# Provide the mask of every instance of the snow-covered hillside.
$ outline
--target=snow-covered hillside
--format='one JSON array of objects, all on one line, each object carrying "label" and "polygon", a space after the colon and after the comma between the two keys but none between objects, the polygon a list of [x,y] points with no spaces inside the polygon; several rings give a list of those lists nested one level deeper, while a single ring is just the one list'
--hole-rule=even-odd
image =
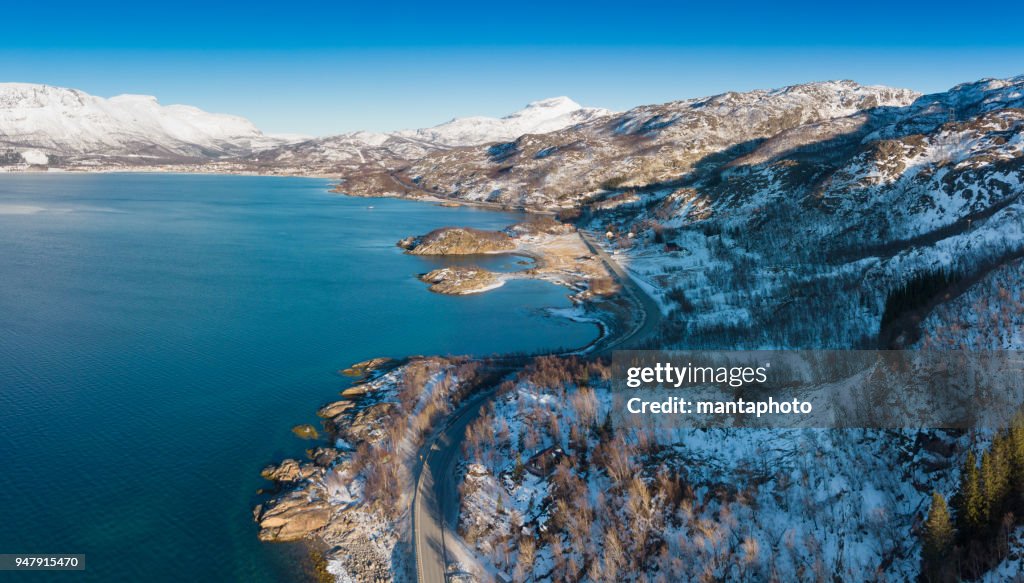
[{"label": "snow-covered hillside", "polygon": [[0,83],[0,151],[6,151],[11,162],[19,162],[10,154],[20,154],[23,162],[36,164],[63,157],[118,158],[136,158],[148,163],[184,159],[208,159],[245,153],[255,149],[276,146],[288,140],[263,135],[250,121],[238,116],[210,113],[188,105],[161,105],[155,97],[142,95],[119,95],[108,99],[91,95],[79,90],[27,83]]},{"label": "snow-covered hillside", "polygon": [[[515,581],[631,581],[649,579],[669,581],[914,581],[920,567],[914,527],[933,489],[950,490],[950,473],[934,471],[936,457],[916,444],[925,440],[913,432],[794,429],[665,429],[648,433],[611,425],[611,393],[605,381],[590,375],[584,388],[574,383],[537,382],[526,372],[467,433],[458,532],[488,569]],[[451,546],[461,542],[453,532]]]},{"label": "snow-covered hillside", "polygon": [[[663,302],[677,333],[665,337],[732,347],[801,347],[913,342],[914,330],[890,330],[892,338],[877,338],[889,295],[916,277],[952,270],[964,278],[980,277],[988,269],[1017,256],[1024,247],[1024,140],[1024,77],[960,85],[945,93],[922,97],[907,107],[892,107],[797,127],[760,141],[735,157],[724,155],[676,181],[647,188],[618,188],[598,194],[591,220],[593,228],[618,234],[612,246],[621,260]],[[927,308],[928,297],[917,308]]]},{"label": "snow-covered hillside", "polygon": [[[461,198],[534,206],[565,206],[576,204],[607,186],[638,186],[676,179],[701,165],[747,152],[762,141],[798,127],[851,116],[870,109],[878,112],[910,105],[920,94],[906,89],[859,85],[848,80],[798,85],[775,90],[725,94],[704,98],[641,106],[622,113],[604,115],[548,133],[521,135],[500,144],[436,151],[403,169],[396,181],[400,184],[416,183],[421,190]],[[346,192],[372,195],[400,191],[365,167],[346,175]]]}]

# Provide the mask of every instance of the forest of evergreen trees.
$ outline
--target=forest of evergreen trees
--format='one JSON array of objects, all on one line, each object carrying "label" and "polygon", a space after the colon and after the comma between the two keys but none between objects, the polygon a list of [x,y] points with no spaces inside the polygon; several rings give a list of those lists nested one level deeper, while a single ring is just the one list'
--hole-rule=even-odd
[{"label": "forest of evergreen trees", "polygon": [[951,501],[955,513],[951,516],[945,498],[937,492],[933,494],[932,504],[922,532],[922,578],[927,581],[953,581],[965,578],[976,578],[993,567],[1009,553],[1009,540],[1011,532],[1024,516],[1024,413],[1018,412],[1009,428],[996,434],[979,459],[972,451],[968,454],[961,472],[959,486]]}]

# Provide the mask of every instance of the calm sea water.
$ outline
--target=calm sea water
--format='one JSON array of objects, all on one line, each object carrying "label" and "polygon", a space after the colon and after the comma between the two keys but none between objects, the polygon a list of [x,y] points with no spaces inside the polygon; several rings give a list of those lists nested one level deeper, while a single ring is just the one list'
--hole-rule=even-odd
[{"label": "calm sea water", "polygon": [[[429,293],[415,275],[437,266],[436,262],[404,254],[394,244],[400,237],[451,224],[498,228],[520,219],[518,215],[393,200],[366,200],[329,195],[327,180],[175,175],[0,175],[0,552],[86,553],[86,573],[24,575],[23,580],[124,581],[294,580],[293,552],[284,546],[259,544],[250,514],[266,462],[299,454],[311,444],[291,436],[292,425],[316,421],[314,410],[348,384],[335,371],[357,361],[383,355],[490,353],[584,345],[596,335],[594,327],[549,317],[543,308],[568,305],[564,289],[540,281],[515,281],[482,296],[452,297]],[[513,259],[491,257],[492,268],[513,269]]]}]

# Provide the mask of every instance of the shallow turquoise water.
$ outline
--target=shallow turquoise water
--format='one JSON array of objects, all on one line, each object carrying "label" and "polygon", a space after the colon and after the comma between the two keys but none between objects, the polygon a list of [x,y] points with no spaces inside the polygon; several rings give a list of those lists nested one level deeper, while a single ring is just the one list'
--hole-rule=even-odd
[{"label": "shallow turquoise water", "polygon": [[[394,241],[404,236],[451,224],[497,229],[519,219],[518,215],[393,200],[366,200],[329,195],[327,180],[177,175],[0,175],[0,552],[86,553],[86,572],[25,575],[23,580],[134,581],[223,580],[276,581],[293,579],[287,547],[258,544],[250,514],[262,467],[269,461],[299,454],[311,444],[291,436],[291,425],[315,421],[314,410],[348,383],[335,372],[356,361],[383,355],[489,353],[584,345],[596,335],[596,328],[547,316],[543,307],[568,305],[565,289],[539,281],[515,281],[487,294],[456,298],[429,293],[415,275],[437,266],[436,262],[403,254]],[[489,258],[496,268],[509,269],[510,259]]]}]

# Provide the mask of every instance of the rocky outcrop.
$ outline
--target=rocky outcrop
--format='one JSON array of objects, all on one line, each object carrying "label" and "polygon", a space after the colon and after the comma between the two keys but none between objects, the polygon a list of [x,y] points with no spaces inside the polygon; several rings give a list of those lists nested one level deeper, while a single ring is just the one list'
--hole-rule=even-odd
[{"label": "rocky outcrop", "polygon": [[364,395],[368,393],[371,388],[366,384],[361,383],[348,388],[344,390],[339,393],[344,397],[355,397]]},{"label": "rocky outcrop", "polygon": [[380,370],[396,362],[394,359],[383,357],[369,359],[355,364],[339,372],[344,375],[348,376],[361,377]]},{"label": "rocky outcrop", "polygon": [[436,269],[419,277],[423,281],[430,284],[429,290],[437,293],[451,295],[464,295],[483,292],[499,287],[503,284],[503,279],[497,275],[481,268],[456,266]]},{"label": "rocky outcrop", "polygon": [[385,420],[397,409],[397,404],[390,402],[384,402],[371,405],[361,410],[353,416],[348,426],[344,428],[344,433],[354,441],[363,441],[375,443],[384,437]]},{"label": "rocky outcrop", "polygon": [[324,418],[334,418],[355,406],[354,402],[348,399],[344,399],[322,406],[317,412],[317,416]]},{"label": "rocky outcrop", "polygon": [[327,447],[318,447],[306,453],[312,461],[304,463],[294,459],[286,459],[278,464],[267,466],[261,473],[262,477],[284,487],[284,493],[254,508],[254,518],[260,527],[259,537],[261,541],[276,542],[295,541],[306,537],[327,526],[333,514],[325,484],[325,476],[338,460],[339,452],[335,449]]},{"label": "rocky outcrop", "polygon": [[265,479],[280,483],[292,483],[307,479],[316,474],[316,468],[310,464],[302,464],[294,459],[285,459],[279,464],[273,465],[269,465],[262,470],[261,474]]},{"label": "rocky outcrop", "polygon": [[[332,574],[340,579],[367,582],[389,581],[411,570],[405,549],[396,551],[408,528],[403,523],[402,511],[410,494],[407,472],[416,449],[404,447],[395,452],[381,445],[380,441],[407,421],[408,414],[401,400],[402,391],[410,381],[418,385],[453,374],[454,366],[450,360],[437,357],[412,357],[399,362],[378,358],[355,366],[364,371],[390,362],[400,366],[349,388],[360,395],[324,404],[317,410],[332,441],[305,451],[310,461],[287,460],[264,468],[263,477],[276,483],[277,487],[260,493],[273,496],[252,510],[259,527],[259,540],[270,542],[283,542],[309,539],[324,552]],[[452,391],[448,383],[437,383],[436,391]],[[384,476],[384,483],[374,480]]]},{"label": "rocky outcrop", "polygon": [[511,226],[509,230],[518,236],[527,235],[561,235],[575,232],[576,228],[570,224],[562,222],[553,217],[546,215],[534,215],[527,220]]},{"label": "rocky outcrop", "polygon": [[299,540],[306,537],[327,525],[331,517],[331,508],[321,487],[311,484],[303,488],[294,490],[283,496],[254,509],[254,517],[260,526],[259,540],[269,542],[283,542]]},{"label": "rocky outcrop", "polygon": [[498,231],[488,231],[465,227],[447,227],[432,231],[421,237],[407,238],[399,241],[398,245],[408,250],[410,254],[421,255],[465,255],[497,253],[514,250],[516,246],[514,241],[508,234]]},{"label": "rocky outcrop", "polygon": [[317,467],[327,468],[332,466],[339,456],[339,451],[336,449],[328,447],[319,447],[307,452],[310,458]]}]

